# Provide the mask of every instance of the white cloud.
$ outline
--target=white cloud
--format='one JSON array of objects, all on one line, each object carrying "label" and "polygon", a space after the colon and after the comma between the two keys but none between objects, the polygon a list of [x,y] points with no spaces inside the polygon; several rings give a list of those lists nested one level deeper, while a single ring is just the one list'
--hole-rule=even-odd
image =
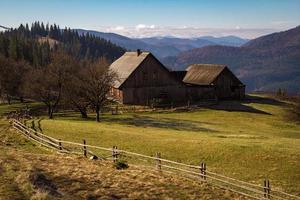
[{"label": "white cloud", "polygon": [[139,31],[142,29],[154,29],[157,27],[154,25],[147,25],[143,24],[139,24],[135,26],[135,28],[138,32]]},{"label": "white cloud", "polygon": [[105,32],[119,32],[125,30],[125,27],[123,26],[117,26],[113,27],[107,27],[105,28]]},{"label": "white cloud", "polygon": [[136,24],[136,28],[135,26],[136,30],[140,31],[138,30],[146,28],[146,25],[142,24],[138,24],[137,26]]},{"label": "white cloud", "polygon": [[115,30],[120,31],[120,30],[124,30],[124,27],[122,26],[117,26],[116,25]]},{"label": "white cloud", "polygon": [[212,36],[219,37],[224,36],[233,35],[245,38],[249,38],[249,39],[258,37],[267,34],[280,30],[274,29],[253,29],[241,28],[239,25],[231,29],[217,28],[205,28],[193,27],[183,26],[179,27],[163,26],[150,25],[142,24],[138,24],[137,26],[131,27],[118,26],[114,27],[105,27],[107,28],[102,27],[99,31],[112,32],[123,35],[129,37],[135,38],[148,37],[153,37],[168,36],[184,38],[194,38],[204,36]]}]

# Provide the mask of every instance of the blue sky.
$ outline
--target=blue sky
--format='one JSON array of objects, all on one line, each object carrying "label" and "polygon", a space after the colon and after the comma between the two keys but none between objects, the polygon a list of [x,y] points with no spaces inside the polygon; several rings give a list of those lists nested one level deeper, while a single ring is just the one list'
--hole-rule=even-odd
[{"label": "blue sky", "polygon": [[250,38],[278,30],[283,30],[300,25],[300,0],[207,0],[117,0],[87,0],[83,1],[75,0],[0,0],[0,24],[9,27],[15,27],[22,23],[30,23],[36,20],[52,23],[57,23],[62,27],[67,26],[73,28],[81,28],[118,33],[133,37],[171,35],[183,37],[194,37],[207,34],[216,36],[233,34]]}]

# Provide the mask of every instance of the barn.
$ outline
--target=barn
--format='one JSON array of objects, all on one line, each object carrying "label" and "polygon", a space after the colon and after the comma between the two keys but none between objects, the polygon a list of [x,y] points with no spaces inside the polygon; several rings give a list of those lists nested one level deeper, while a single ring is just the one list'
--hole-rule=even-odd
[{"label": "barn", "polygon": [[245,92],[245,86],[229,69],[226,65],[206,64],[194,64],[189,66],[186,70],[187,72],[182,80],[186,85],[188,99],[194,99],[192,100],[212,98],[221,99],[240,99],[244,98]]},{"label": "barn", "polygon": [[125,104],[148,105],[151,103],[177,102],[184,100],[185,96],[184,90],[185,84],[174,77],[164,65],[149,52],[141,52],[139,49],[135,52],[127,52],[117,60],[111,64],[110,69],[118,74],[118,79],[115,83],[111,91],[111,94],[120,99]]},{"label": "barn", "polygon": [[230,71],[228,67],[224,65],[202,64],[195,64],[190,66],[184,71],[171,71],[162,64],[154,55],[149,52],[143,52],[138,50],[135,52],[127,52],[117,60],[111,64],[110,69],[118,74],[118,79],[111,90],[110,95],[118,99],[125,104],[143,105],[171,103],[180,103],[190,101],[197,101],[205,99],[240,99],[244,97],[245,91],[245,85]]}]

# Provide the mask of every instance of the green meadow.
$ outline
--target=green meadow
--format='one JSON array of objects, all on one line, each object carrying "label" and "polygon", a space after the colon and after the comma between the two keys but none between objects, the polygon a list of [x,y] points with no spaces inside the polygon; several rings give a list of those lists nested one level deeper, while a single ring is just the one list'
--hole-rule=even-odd
[{"label": "green meadow", "polygon": [[[206,162],[208,170],[249,182],[262,185],[264,179],[269,179],[272,188],[300,195],[300,124],[289,119],[291,103],[278,101],[270,98],[256,96],[243,102],[233,101],[225,101],[214,106],[189,110],[160,110],[149,112],[137,112],[114,115],[107,113],[102,114],[100,123],[95,122],[92,114],[86,119],[81,119],[79,114],[72,112],[57,113],[54,119],[50,120],[45,116],[35,117],[35,125],[40,124],[39,127],[43,133],[59,139],[80,142],[85,139],[88,144],[106,147],[118,146],[118,148],[147,155],[153,155],[159,151],[163,158],[185,163],[199,165],[200,162]],[[0,112],[6,111],[14,106],[0,105]]]}]

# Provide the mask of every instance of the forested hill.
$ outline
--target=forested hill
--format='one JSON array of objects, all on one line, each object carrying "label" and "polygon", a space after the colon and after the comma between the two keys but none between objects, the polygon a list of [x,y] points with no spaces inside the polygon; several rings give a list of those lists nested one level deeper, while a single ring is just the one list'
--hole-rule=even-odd
[{"label": "forested hill", "polygon": [[[126,50],[104,39],[87,34],[83,35],[79,35],[77,31],[66,28],[62,30],[58,25],[54,24],[52,25],[35,22],[29,28],[29,24],[23,25],[21,24],[17,29],[10,29],[0,33],[0,54],[15,60],[25,60],[35,66],[42,66],[48,64],[50,57],[50,51],[61,48],[66,52],[77,58],[82,58],[95,59],[101,57],[106,57],[110,62],[120,57],[124,52]],[[58,41],[50,45],[49,41]]]},{"label": "forested hill", "polygon": [[236,47],[222,46],[218,45],[199,48],[184,52],[175,57],[170,57],[162,60],[164,64],[176,70],[180,70],[185,69],[188,65],[196,63],[206,63],[225,64],[229,66],[246,85],[247,91],[274,91],[280,88],[286,89],[292,93],[299,93],[300,89],[300,26],[286,31],[271,34],[252,40],[240,47]]}]

